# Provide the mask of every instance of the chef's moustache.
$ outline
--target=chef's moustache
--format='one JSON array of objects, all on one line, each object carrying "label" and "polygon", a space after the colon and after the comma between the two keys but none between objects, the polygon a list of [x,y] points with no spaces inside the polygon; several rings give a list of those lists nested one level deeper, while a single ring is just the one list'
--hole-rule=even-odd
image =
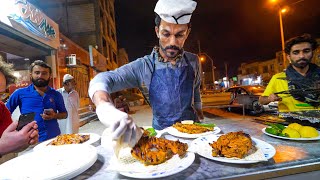
[{"label": "chef's moustache", "polygon": [[172,45],[168,46],[167,46],[162,50],[166,50],[171,49],[180,51],[181,49],[179,47]]},{"label": "chef's moustache", "polygon": [[297,63],[304,61],[305,62],[309,62],[309,60],[304,58],[300,58],[302,59],[297,60]]}]

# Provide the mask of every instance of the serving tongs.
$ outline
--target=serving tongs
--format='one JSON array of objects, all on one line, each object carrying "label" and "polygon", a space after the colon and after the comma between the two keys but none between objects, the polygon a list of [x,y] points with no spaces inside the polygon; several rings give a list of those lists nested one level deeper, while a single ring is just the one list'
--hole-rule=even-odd
[{"label": "serving tongs", "polygon": [[320,95],[320,88],[310,88],[306,89],[295,89],[283,91],[277,92],[273,94],[282,94],[297,95],[301,95],[312,94],[316,93]]}]

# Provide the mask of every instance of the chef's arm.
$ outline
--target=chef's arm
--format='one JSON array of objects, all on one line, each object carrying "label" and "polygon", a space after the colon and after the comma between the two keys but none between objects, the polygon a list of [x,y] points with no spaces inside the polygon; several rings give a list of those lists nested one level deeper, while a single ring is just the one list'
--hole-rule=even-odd
[{"label": "chef's arm", "polygon": [[106,102],[108,102],[113,103],[111,102],[111,98],[110,95],[105,91],[99,90],[95,92],[92,98],[93,103],[97,106],[98,106],[103,103]]}]

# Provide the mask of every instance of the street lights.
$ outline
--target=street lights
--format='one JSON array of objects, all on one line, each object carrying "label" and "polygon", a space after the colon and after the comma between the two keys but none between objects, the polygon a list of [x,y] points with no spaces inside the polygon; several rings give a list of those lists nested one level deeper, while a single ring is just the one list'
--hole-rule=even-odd
[{"label": "street lights", "polygon": [[271,0],[269,1],[277,6],[277,8],[279,17],[280,27],[281,38],[282,48],[282,53],[283,63],[283,67],[286,68],[286,60],[285,49],[284,51],[285,47],[284,36],[283,24],[282,17],[282,13],[284,13],[288,10],[285,8],[281,8],[281,7],[278,2],[278,0]]},{"label": "street lights", "polygon": [[200,61],[203,62],[206,60],[206,56],[207,57],[211,60],[212,74],[212,78],[214,90],[215,88],[215,80],[214,69],[216,68],[213,64],[213,59],[207,54],[203,52],[202,51],[199,55],[200,57]]},{"label": "street lights", "polygon": [[[284,49],[285,48],[284,35],[283,25],[282,18],[282,13],[286,13],[288,9],[288,8],[281,7],[279,2],[278,1],[280,0],[269,0],[270,2],[271,3],[276,5],[278,12],[280,25],[281,39],[282,44],[282,48],[283,64],[285,69],[286,67],[286,57]],[[296,5],[296,4],[305,1],[303,0],[299,0],[295,2],[290,4],[290,6]]]}]

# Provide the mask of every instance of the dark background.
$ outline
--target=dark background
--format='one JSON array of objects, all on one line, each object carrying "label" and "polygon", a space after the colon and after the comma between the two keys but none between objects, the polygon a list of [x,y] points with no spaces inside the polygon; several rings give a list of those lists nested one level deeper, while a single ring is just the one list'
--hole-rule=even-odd
[{"label": "dark background", "polygon": [[[214,60],[214,64],[218,69],[222,75],[225,74],[224,63],[227,63],[229,75],[235,75],[240,64],[244,62],[269,60],[275,58],[275,53],[281,50],[281,41],[279,19],[277,8],[269,4],[269,0],[198,0],[198,5],[192,16],[192,31],[185,45],[185,50],[195,53],[199,52],[198,44],[200,43],[201,51],[206,53]],[[125,48],[131,61],[150,53],[153,47],[159,43],[154,32],[154,6],[158,0],[115,0],[115,5],[118,45],[119,48]],[[320,0],[278,0],[281,6],[289,5],[290,10],[283,15],[283,23],[285,40],[291,37],[305,33],[309,33],[315,37],[320,39]],[[206,67],[210,69],[210,62],[208,59]]]}]

